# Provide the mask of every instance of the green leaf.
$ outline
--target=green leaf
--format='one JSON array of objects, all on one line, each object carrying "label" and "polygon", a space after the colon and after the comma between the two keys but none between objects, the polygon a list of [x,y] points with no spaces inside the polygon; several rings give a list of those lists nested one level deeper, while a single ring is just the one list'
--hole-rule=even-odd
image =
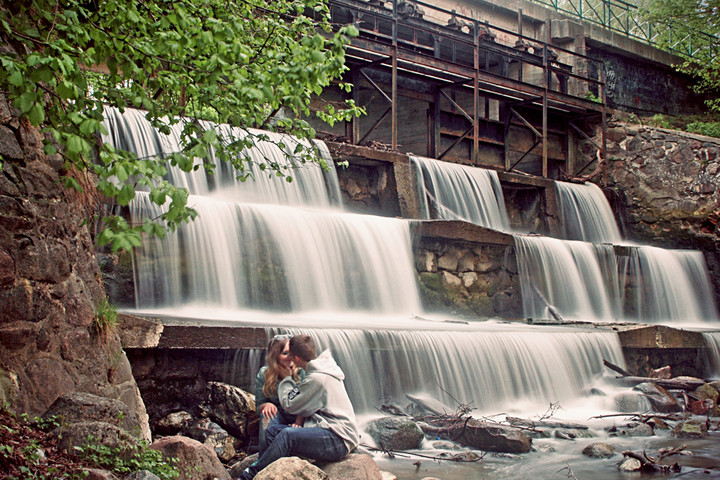
[{"label": "green leaf", "polygon": [[125,206],[129,204],[133,200],[135,196],[135,191],[132,185],[126,184],[120,190],[117,196],[117,201],[121,206]]}]

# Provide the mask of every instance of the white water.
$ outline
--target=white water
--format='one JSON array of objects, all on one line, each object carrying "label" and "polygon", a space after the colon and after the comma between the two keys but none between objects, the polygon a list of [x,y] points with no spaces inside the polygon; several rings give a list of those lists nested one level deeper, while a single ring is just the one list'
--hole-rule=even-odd
[{"label": "white water", "polygon": [[456,408],[458,403],[469,404],[480,412],[496,412],[502,408],[509,409],[534,407],[543,409],[551,402],[565,403],[585,394],[603,373],[603,359],[624,364],[621,348],[616,333],[576,329],[542,328],[523,325],[485,323],[481,325],[446,325],[446,331],[392,331],[373,329],[326,329],[322,330],[292,329],[292,334],[307,333],[313,336],[320,349],[329,348],[346,374],[346,387],[358,412],[370,412],[383,403],[407,404],[406,394],[426,394]]},{"label": "white water", "polygon": [[705,340],[707,348],[707,355],[711,371],[709,375],[717,379],[720,379],[720,332],[704,332],[703,336]]},{"label": "white water", "polygon": [[591,244],[586,242],[568,241],[545,237],[517,235],[515,239],[523,303],[523,310],[526,317],[537,319],[551,318],[548,312],[548,304],[553,307],[566,319],[576,319],[588,321],[609,320],[616,319],[618,312],[619,284],[615,268],[613,246]]},{"label": "white water", "polygon": [[564,238],[570,240],[578,240],[596,243],[618,243],[623,241],[612,211],[602,191],[597,185],[590,183],[581,185],[557,181],[555,185],[558,192],[560,210],[562,217],[562,225],[565,233]]},{"label": "white water", "polygon": [[430,219],[430,203],[443,220],[463,220],[500,231],[509,231],[509,224],[500,183],[495,171],[439,161],[423,157],[413,156],[421,192],[423,218]]}]

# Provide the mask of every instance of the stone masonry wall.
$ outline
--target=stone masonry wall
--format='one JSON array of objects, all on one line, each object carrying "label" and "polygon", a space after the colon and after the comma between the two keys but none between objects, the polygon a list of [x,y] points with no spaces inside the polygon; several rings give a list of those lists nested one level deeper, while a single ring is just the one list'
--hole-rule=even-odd
[{"label": "stone masonry wall", "polygon": [[425,309],[451,311],[460,315],[487,317],[518,318],[522,317],[522,306],[514,247],[488,244],[475,244],[425,239],[416,251],[416,266],[419,277],[421,296]]},{"label": "stone masonry wall", "polygon": [[703,252],[715,287],[716,304],[720,304],[720,176],[720,139],[661,129],[615,123],[610,123],[607,133],[608,144],[607,153],[608,160],[607,182],[611,202],[619,219],[624,238],[642,243],[668,248],[695,249]]},{"label": "stone masonry wall", "polygon": [[85,212],[78,195],[63,188],[61,177],[65,173],[60,155],[48,157],[43,153],[42,138],[39,130],[20,120],[4,96],[0,96],[0,153],[3,163],[0,172],[0,401],[7,401],[17,411],[39,416],[63,393],[80,391],[122,400],[142,418],[146,417],[143,403],[116,333],[106,336],[98,335],[93,328],[95,307],[104,296],[93,244],[84,222]]}]

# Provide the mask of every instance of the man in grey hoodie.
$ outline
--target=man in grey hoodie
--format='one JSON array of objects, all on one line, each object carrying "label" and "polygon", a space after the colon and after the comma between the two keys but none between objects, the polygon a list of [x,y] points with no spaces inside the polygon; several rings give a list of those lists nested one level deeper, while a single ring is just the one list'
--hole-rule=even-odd
[{"label": "man in grey hoodie", "polygon": [[294,363],[305,370],[306,378],[298,384],[293,380],[289,368],[277,388],[279,399],[282,406],[289,414],[305,417],[304,426],[300,428],[274,423],[269,426],[266,432],[267,446],[260,454],[257,462],[246,469],[242,475],[242,480],[250,480],[261,470],[279,458],[291,456],[301,456],[321,461],[338,461],[356,448],[359,442],[358,429],[353,408],[344,386],[344,374],[332,357],[329,351],[325,351],[317,357],[315,345],[311,337],[307,335],[297,335],[290,339],[290,352],[294,357]]}]

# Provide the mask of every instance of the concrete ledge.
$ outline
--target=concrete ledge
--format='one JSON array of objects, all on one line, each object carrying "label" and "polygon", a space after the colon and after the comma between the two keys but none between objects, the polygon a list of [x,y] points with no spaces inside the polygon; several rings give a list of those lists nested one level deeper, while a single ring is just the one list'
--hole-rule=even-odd
[{"label": "concrete ledge", "polygon": [[644,325],[642,326],[620,328],[618,334],[621,344],[625,348],[682,349],[702,349],[707,348],[702,333],[673,328],[661,325],[651,326]]},{"label": "concrete ledge", "polygon": [[505,233],[483,227],[467,222],[454,220],[450,221],[444,220],[413,221],[413,234],[418,236],[452,240],[459,240],[477,243],[511,246],[515,245],[513,236]]}]

